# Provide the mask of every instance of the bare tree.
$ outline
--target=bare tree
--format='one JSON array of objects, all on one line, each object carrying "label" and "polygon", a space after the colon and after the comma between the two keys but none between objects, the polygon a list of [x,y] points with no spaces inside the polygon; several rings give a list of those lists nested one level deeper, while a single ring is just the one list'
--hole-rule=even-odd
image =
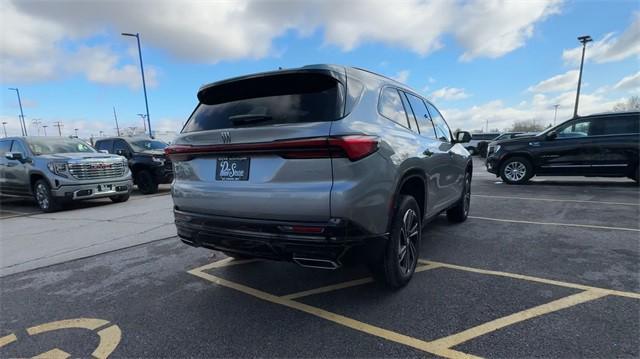
[{"label": "bare tree", "polygon": [[626,102],[621,102],[617,104],[613,107],[613,111],[615,112],[636,111],[640,111],[640,96],[630,96],[632,97],[628,98]]},{"label": "bare tree", "polygon": [[543,130],[546,126],[540,121],[536,121],[534,118],[529,120],[515,121],[509,131],[514,132],[537,132]]}]

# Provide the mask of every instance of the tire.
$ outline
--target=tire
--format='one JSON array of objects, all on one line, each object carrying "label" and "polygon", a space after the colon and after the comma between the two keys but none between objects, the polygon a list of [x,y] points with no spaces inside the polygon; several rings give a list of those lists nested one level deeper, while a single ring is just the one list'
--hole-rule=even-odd
[{"label": "tire", "polygon": [[113,196],[111,196],[109,197],[112,202],[116,203],[120,203],[128,201],[130,197],[130,193],[129,193],[121,195]]},{"label": "tire", "polygon": [[501,165],[499,173],[503,181],[508,184],[523,184],[527,182],[533,175],[533,167],[531,163],[527,158],[521,157],[512,157],[508,159]]},{"label": "tire", "polygon": [[419,254],[421,235],[421,229],[422,222],[420,214],[420,210],[416,201],[412,196],[402,195],[399,199],[399,204],[395,213],[394,213],[390,237],[387,242],[382,256],[372,268],[375,276],[387,286],[391,288],[400,288],[406,285],[412,277],[415,271]]},{"label": "tire", "polygon": [[464,185],[462,194],[461,198],[455,206],[446,211],[447,218],[450,222],[457,223],[463,222],[467,219],[470,207],[471,193],[471,176],[469,172],[466,172],[464,180]]},{"label": "tire", "polygon": [[149,171],[145,170],[140,170],[136,175],[136,183],[141,193],[146,194],[153,194],[158,192],[158,184],[153,177]]},{"label": "tire", "polygon": [[50,186],[48,182],[44,179],[40,179],[35,182],[33,189],[34,197],[38,205],[41,210],[47,213],[53,212],[59,210],[61,207],[61,203],[52,195]]}]

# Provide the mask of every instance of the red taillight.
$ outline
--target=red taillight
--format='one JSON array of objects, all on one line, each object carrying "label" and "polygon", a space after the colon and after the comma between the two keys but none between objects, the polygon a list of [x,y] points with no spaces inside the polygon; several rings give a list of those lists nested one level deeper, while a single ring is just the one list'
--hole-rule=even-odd
[{"label": "red taillight", "polygon": [[275,153],[289,159],[300,159],[342,157],[346,157],[353,161],[363,158],[374,152],[378,149],[379,139],[373,136],[349,135],[350,136],[296,139],[257,143],[248,143],[195,146],[187,145],[173,145],[165,148],[165,155],[173,157],[214,154],[230,154],[234,153],[245,154]]}]

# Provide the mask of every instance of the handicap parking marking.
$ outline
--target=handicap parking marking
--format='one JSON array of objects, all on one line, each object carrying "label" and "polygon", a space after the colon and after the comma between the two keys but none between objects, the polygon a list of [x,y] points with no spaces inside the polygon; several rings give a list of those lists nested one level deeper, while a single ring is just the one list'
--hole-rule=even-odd
[{"label": "handicap parking marking", "polygon": [[191,274],[218,285],[236,290],[263,300],[307,313],[349,328],[433,354],[448,358],[480,358],[477,356],[452,349],[451,348],[473,339],[520,322],[541,316],[605,297],[609,295],[640,299],[640,293],[620,291],[512,273],[481,269],[419,259],[421,265],[415,271],[424,271],[437,268],[446,268],[489,275],[493,275],[583,290],[583,291],[475,326],[457,333],[430,341],[426,341],[376,326],[345,316],[294,300],[300,298],[315,294],[324,293],[370,283],[374,280],[369,277],[326,286],[306,291],[279,296],[263,291],[204,272],[204,270],[248,263],[256,260],[242,260],[234,261],[231,257],[187,271]]},{"label": "handicap parking marking", "polygon": [[580,203],[591,204],[618,205],[640,206],[640,202],[633,203],[627,202],[613,202],[605,201],[583,200],[570,199],[550,198],[536,198],[528,197],[506,196],[487,195],[481,194],[472,194],[472,197],[486,198],[497,199],[505,199],[524,200],[535,201],[558,202]]},{"label": "handicap parking marking", "polygon": [[[106,320],[93,318],[77,318],[57,321],[37,325],[26,329],[28,336],[34,336],[47,332],[68,329],[84,329],[96,332],[99,338],[99,344],[91,354],[95,358],[101,359],[106,358],[113,352],[120,342],[122,337],[121,331],[118,325],[113,324]],[[35,358],[67,358],[72,355],[59,348],[55,348],[34,357]],[[18,338],[14,333],[0,338],[0,348],[18,341]]]},{"label": "handicap parking marking", "polygon": [[473,219],[491,221],[511,223],[530,224],[534,225],[557,226],[573,227],[595,229],[613,230],[624,231],[640,232],[640,229],[621,227],[600,226],[596,225],[578,224],[566,223],[544,222],[540,222],[520,220],[497,218],[483,217],[477,216],[473,216],[469,215],[468,218]]}]

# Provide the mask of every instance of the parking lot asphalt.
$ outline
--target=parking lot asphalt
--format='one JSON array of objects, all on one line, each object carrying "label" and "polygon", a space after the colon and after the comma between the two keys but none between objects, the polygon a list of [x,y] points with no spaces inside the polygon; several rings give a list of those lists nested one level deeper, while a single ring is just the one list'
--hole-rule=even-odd
[{"label": "parking lot asphalt", "polygon": [[10,275],[0,278],[0,357],[50,356],[143,357],[381,357],[640,357],[640,190],[633,182],[619,179],[539,178],[524,186],[507,186],[485,171],[476,160],[470,219],[461,224],[450,225],[442,215],[424,228],[420,267],[408,287],[392,292],[373,282],[365,269],[357,266],[331,271],[305,269],[289,263],[228,259],[222,253],[184,246],[174,237]]}]

